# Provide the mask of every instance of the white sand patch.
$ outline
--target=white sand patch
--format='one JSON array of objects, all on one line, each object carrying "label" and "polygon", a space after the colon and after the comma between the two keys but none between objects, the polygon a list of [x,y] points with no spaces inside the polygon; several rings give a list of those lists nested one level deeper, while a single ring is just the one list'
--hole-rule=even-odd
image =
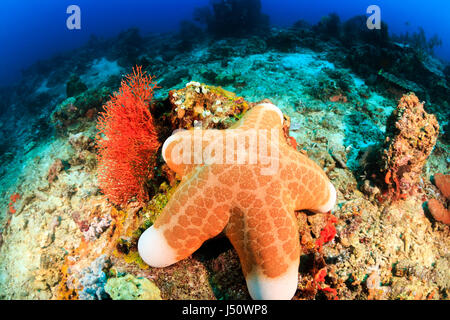
[{"label": "white sand patch", "polygon": [[48,87],[47,88],[48,79],[44,79],[41,84],[39,88],[37,88],[35,92],[38,94],[47,92],[51,89]]}]

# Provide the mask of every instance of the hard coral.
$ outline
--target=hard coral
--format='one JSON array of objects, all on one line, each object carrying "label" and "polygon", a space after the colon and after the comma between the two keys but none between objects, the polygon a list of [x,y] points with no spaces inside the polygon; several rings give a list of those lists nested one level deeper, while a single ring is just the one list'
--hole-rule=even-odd
[{"label": "hard coral", "polygon": [[64,136],[71,132],[77,132],[84,131],[83,126],[90,125],[90,121],[93,120],[96,113],[102,109],[102,105],[108,100],[111,93],[109,87],[103,87],[99,89],[91,89],[72,97],[70,97],[65,100],[55,108],[51,115],[51,122],[55,127],[58,133],[59,134]]},{"label": "hard coral", "polygon": [[147,183],[152,178],[156,151],[159,145],[156,132],[148,105],[153,96],[153,90],[157,87],[152,76],[148,76],[141,71],[141,67],[137,67],[122,81],[120,90],[114,93],[110,100],[104,107],[105,112],[100,113],[97,126],[99,132],[96,138],[98,145],[98,182],[101,190],[114,204],[123,205],[135,196],[140,203],[148,201]]},{"label": "hard coral", "polygon": [[94,145],[94,141],[89,137],[80,132],[81,133],[75,134],[71,134],[69,137],[69,144],[76,150],[74,151],[80,152],[86,150],[93,150]]},{"label": "hard coral", "polygon": [[95,144],[94,140],[87,136],[82,133],[74,134],[69,136],[69,141],[70,145],[74,148],[75,152],[73,156],[68,162],[72,166],[84,165],[87,169],[91,170],[96,167],[97,162],[97,158],[95,152]]},{"label": "hard coral", "polygon": [[169,92],[169,101],[172,108],[172,116],[170,120],[173,128],[180,129],[189,129],[196,123],[201,124],[202,129],[219,128],[228,128],[236,121],[239,116],[249,109],[249,104],[242,98],[237,96],[233,93],[225,90],[220,87],[210,86],[193,81],[186,84],[185,88],[178,90],[173,90]]},{"label": "hard coral", "polygon": [[408,194],[415,192],[420,180],[422,169],[436,142],[439,131],[439,125],[434,115],[426,113],[422,104],[413,92],[402,97],[397,107],[388,120],[386,127],[386,133],[385,146],[383,151],[381,172],[384,178],[385,185],[390,192],[398,199],[403,198]]}]

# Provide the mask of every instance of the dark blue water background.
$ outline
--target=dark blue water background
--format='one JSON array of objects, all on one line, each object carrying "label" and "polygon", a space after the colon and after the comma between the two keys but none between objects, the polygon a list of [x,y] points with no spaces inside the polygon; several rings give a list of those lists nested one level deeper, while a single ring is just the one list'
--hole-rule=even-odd
[{"label": "dark blue water background", "polygon": [[[0,5],[0,85],[12,83],[20,77],[20,70],[40,59],[48,58],[59,52],[78,47],[87,41],[92,34],[103,37],[110,37],[129,27],[139,27],[144,34],[148,32],[165,32],[177,30],[180,20],[191,19],[194,8],[208,4],[210,0],[69,0],[1,0]],[[435,49],[436,55],[450,62],[450,1],[446,0],[401,0],[340,0],[318,0],[314,1],[296,0],[262,0],[263,12],[269,14],[272,24],[278,26],[288,26],[301,18],[315,24],[323,16],[332,12],[338,13],[343,21],[355,15],[365,14],[367,6],[375,4],[381,7],[382,20],[388,23],[390,32],[400,33],[408,31],[413,32],[421,25],[429,37],[436,33],[443,39],[443,47]],[[82,18],[82,30],[70,31],[66,28],[66,8],[72,4],[76,4],[81,8]]]}]

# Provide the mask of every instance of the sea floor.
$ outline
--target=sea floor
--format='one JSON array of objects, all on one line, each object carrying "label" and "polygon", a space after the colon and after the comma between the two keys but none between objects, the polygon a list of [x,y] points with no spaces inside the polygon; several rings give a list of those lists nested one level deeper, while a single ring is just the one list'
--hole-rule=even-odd
[{"label": "sea floor", "polygon": [[[155,100],[164,100],[170,90],[184,88],[188,82],[194,81],[222,87],[252,103],[268,98],[290,118],[290,134],[297,141],[298,147],[324,169],[337,191],[337,203],[332,213],[338,219],[336,237],[319,252],[304,247],[299,276],[299,289],[294,299],[448,299],[450,287],[450,227],[434,220],[424,211],[424,199],[438,197],[439,191],[429,180],[436,172],[449,173],[449,145],[440,138],[423,171],[420,194],[390,203],[381,203],[361,187],[365,179],[361,171],[361,157],[369,147],[383,141],[388,117],[399,103],[395,97],[380,90],[348,69],[331,62],[326,52],[299,47],[289,52],[269,51],[257,53],[241,54],[245,47],[240,44],[222,60],[210,47],[200,44],[167,62],[164,56],[153,55],[152,49],[143,54],[162,88],[156,91]],[[54,125],[51,113],[66,102],[65,81],[54,80],[56,71],[47,77],[32,73],[33,83],[27,90],[50,96],[25,116],[3,116],[1,120],[4,132],[14,132],[14,151],[2,158],[0,185],[0,299],[110,298],[104,288],[108,278],[126,274],[149,279],[157,286],[163,299],[249,299],[236,251],[224,237],[209,241],[191,257],[167,268],[160,269],[147,267],[139,258],[133,245],[134,233],[143,224],[144,217],[160,210],[170,196],[170,187],[162,184],[143,215],[132,205],[121,210],[112,206],[99,191],[96,178],[95,150],[88,140],[96,136],[95,118],[84,114],[63,126],[62,130],[40,137],[44,129],[27,124],[27,117],[37,117],[41,107],[43,120]],[[88,89],[98,91],[112,82],[111,88],[117,88],[121,77],[131,70],[106,54],[83,61],[78,76]],[[346,79],[347,99],[334,102],[319,96],[324,82],[331,81],[336,73]],[[298,212],[300,234],[308,234],[312,241],[319,236],[323,225],[320,215]],[[315,272],[326,267],[327,275],[323,286],[336,290],[334,295],[317,287],[314,283]],[[16,193],[21,197],[13,204],[9,198]],[[18,103],[10,108],[17,112],[23,106]]]}]

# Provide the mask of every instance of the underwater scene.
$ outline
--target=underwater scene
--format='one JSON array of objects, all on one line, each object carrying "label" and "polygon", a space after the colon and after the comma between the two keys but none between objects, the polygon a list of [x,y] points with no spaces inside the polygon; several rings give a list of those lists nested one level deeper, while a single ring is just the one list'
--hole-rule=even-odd
[{"label": "underwater scene", "polygon": [[450,2],[443,0],[416,1],[320,1],[283,0],[51,1],[3,0],[0,6],[0,300],[449,300],[450,287]]}]

